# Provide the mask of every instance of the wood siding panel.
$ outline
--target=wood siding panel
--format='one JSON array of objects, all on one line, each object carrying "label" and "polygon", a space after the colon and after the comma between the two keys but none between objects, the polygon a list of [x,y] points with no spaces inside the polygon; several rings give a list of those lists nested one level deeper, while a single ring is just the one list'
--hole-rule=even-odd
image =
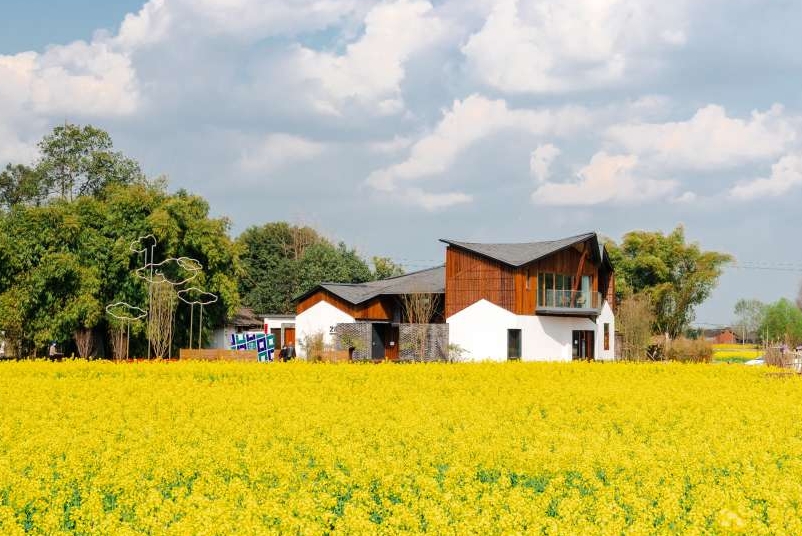
[{"label": "wood siding panel", "polygon": [[[537,305],[538,279],[540,273],[553,273],[575,276],[579,269],[584,248],[592,247],[589,240],[588,242],[567,248],[543,259],[518,268],[513,268],[501,263],[462,249],[449,246],[446,250],[446,316],[449,317],[475,303],[481,299],[485,299],[518,315],[534,315]],[[614,293],[613,274],[608,274],[588,258],[582,266],[580,274],[592,276],[592,290],[596,292],[601,291],[612,306]],[[529,275],[529,284],[527,289],[527,270]]]},{"label": "wood siding panel", "polygon": [[325,290],[321,289],[299,302],[297,306],[297,313],[299,314],[307,310],[318,303],[325,302],[330,304],[353,317],[357,320],[380,320],[387,321],[392,320],[393,310],[393,300],[389,298],[382,298],[378,297],[363,304],[355,306]]},{"label": "wood siding panel", "polygon": [[451,316],[482,299],[489,301],[512,312],[515,308],[515,276],[514,269],[505,265],[470,252],[449,246],[446,250],[446,289],[445,308],[446,318]]},{"label": "wood siding panel", "polygon": [[318,303],[325,302],[330,304],[345,312],[351,316],[355,316],[356,311],[354,306],[338,297],[325,290],[321,289],[314,293],[299,302],[297,306],[297,314],[302,313]]}]

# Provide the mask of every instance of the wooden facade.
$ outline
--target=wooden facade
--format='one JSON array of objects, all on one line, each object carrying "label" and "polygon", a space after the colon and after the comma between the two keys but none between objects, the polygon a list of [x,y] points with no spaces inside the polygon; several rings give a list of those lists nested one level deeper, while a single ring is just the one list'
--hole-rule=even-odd
[{"label": "wooden facade", "polygon": [[354,305],[324,289],[318,289],[318,290],[297,303],[297,314],[302,313],[318,303],[325,302],[330,304],[358,320],[392,321],[394,312],[396,305],[395,301],[392,297],[384,296],[380,296],[372,299],[362,304]]},{"label": "wooden facade", "polygon": [[576,277],[586,275],[592,278],[592,291],[601,293],[612,306],[614,301],[614,280],[612,272],[604,268],[598,260],[598,255],[591,255],[593,243],[589,240],[558,251],[547,257],[519,267],[514,267],[465,249],[449,245],[446,251],[446,318],[453,315],[482,299],[486,300],[518,315],[534,315],[537,306],[538,278],[545,273],[565,274]]}]

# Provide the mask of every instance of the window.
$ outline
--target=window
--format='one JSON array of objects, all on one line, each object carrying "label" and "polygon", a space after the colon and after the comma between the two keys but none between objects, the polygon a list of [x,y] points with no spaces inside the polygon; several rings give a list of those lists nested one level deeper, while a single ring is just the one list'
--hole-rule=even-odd
[{"label": "window", "polygon": [[527,268],[525,274],[526,281],[525,282],[525,288],[527,291],[531,289],[531,277],[530,270],[531,269]]},{"label": "window", "polygon": [[548,307],[588,307],[593,306],[593,278],[589,275],[582,275],[577,282],[576,276],[566,274],[540,273],[538,279],[538,305]]},{"label": "window", "polygon": [[521,359],[521,329],[508,329],[508,359]]},{"label": "window", "polygon": [[610,348],[610,324],[608,323],[604,323],[603,328],[603,344],[604,350],[609,350]]}]

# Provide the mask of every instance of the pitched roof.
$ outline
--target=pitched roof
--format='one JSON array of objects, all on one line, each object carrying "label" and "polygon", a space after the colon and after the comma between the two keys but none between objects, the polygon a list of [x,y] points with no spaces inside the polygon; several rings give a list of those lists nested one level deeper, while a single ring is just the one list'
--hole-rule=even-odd
[{"label": "pitched roof", "polygon": [[595,232],[590,232],[557,240],[522,243],[482,243],[464,242],[444,239],[440,239],[441,242],[464,249],[515,267],[524,265],[576,244],[592,239],[596,244],[600,259],[604,257],[603,246],[598,245],[598,239]]},{"label": "pitched roof", "polygon": [[439,266],[381,280],[362,283],[336,283],[324,282],[298,297],[296,301],[304,298],[321,288],[326,290],[348,302],[356,305],[381,295],[396,295],[420,293],[432,293],[441,294],[445,292],[445,265]]}]

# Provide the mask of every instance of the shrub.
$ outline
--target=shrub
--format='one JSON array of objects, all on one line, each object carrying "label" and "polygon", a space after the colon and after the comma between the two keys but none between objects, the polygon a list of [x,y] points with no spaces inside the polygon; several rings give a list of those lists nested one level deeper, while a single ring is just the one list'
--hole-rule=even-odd
[{"label": "shrub", "polygon": [[713,346],[709,342],[699,339],[696,340],[684,338],[677,338],[665,343],[663,350],[663,355],[665,359],[673,361],[686,362],[711,362],[713,353]]}]

